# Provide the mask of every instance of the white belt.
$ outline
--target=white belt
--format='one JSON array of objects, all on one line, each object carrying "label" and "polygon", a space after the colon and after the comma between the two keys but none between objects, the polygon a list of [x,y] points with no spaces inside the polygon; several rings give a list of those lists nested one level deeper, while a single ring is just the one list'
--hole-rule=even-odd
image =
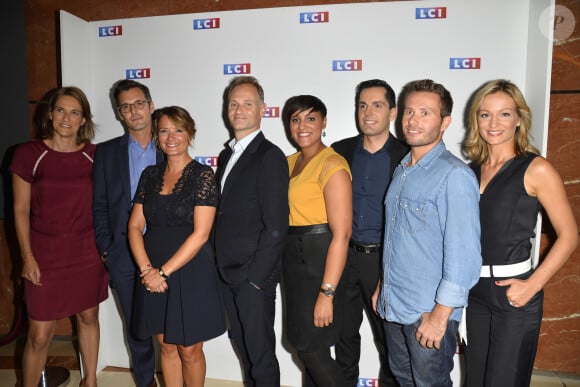
[{"label": "white belt", "polygon": [[482,266],[481,271],[480,277],[491,277],[493,271],[493,277],[511,277],[519,275],[527,272],[532,269],[532,259],[530,258],[526,260],[515,264],[501,265],[486,265]]}]

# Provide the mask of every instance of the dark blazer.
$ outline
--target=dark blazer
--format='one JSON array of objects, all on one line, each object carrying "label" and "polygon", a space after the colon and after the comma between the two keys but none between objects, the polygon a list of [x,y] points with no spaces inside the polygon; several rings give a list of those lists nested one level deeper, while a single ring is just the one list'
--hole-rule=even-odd
[{"label": "dark blazer", "polygon": [[[130,252],[127,237],[127,225],[132,206],[129,165],[129,153],[128,149],[129,133],[97,145],[93,168],[93,219],[97,248],[100,254],[107,253],[107,265],[111,270],[111,266],[122,269],[132,269],[134,265]],[[157,150],[157,163],[163,161],[164,157],[163,153]]]},{"label": "dark blazer", "polygon": [[[289,172],[286,158],[281,150],[259,133],[248,145],[230,172],[223,187],[217,212],[213,234],[213,240],[219,272],[223,281],[228,284],[237,285],[243,282],[250,282],[262,288],[279,281],[282,254],[289,223],[288,189],[289,179]],[[231,148],[227,147],[219,155],[216,178],[221,190],[221,180],[226,165],[232,153]]]},{"label": "dark blazer", "polygon": [[[346,159],[349,165],[352,166],[353,157],[357,146],[362,139],[363,135],[359,133],[359,135],[341,140],[336,142],[331,145],[334,150]],[[409,152],[409,146],[404,142],[394,137],[391,132],[390,136],[394,141],[390,157],[389,176],[393,175],[394,171],[403,157]]]}]

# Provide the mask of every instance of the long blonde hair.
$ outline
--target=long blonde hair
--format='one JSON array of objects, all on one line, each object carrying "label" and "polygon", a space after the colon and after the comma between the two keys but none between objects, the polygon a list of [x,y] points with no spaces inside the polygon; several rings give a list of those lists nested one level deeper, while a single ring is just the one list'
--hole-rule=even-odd
[{"label": "long blonde hair", "polygon": [[518,115],[520,119],[520,124],[516,129],[514,145],[514,151],[517,156],[527,151],[538,154],[539,152],[530,142],[529,136],[531,128],[531,119],[532,115],[529,107],[523,95],[518,87],[510,81],[502,79],[497,79],[486,83],[478,89],[472,99],[469,112],[468,133],[464,145],[464,149],[467,156],[472,160],[480,164],[488,158],[488,150],[487,145],[480,136],[478,122],[477,118],[482,101],[487,96],[498,92],[502,92],[510,96],[514,101]]}]

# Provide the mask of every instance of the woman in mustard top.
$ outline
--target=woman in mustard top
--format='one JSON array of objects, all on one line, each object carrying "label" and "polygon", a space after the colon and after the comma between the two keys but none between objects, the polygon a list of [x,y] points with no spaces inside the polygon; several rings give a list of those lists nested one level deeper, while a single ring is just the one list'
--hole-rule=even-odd
[{"label": "woman in mustard top", "polygon": [[289,188],[290,226],[283,259],[283,284],[285,295],[287,340],[297,351],[306,371],[305,386],[340,386],[344,384],[344,375],[330,354],[330,347],[336,343],[340,328],[344,292],[340,282],[345,265],[352,224],[352,198],[350,170],[346,161],[338,154],[322,143],[322,134],[326,126],[326,106],[318,98],[308,95],[291,97],[285,104],[282,115],[283,122],[299,151],[288,157],[290,180]]}]

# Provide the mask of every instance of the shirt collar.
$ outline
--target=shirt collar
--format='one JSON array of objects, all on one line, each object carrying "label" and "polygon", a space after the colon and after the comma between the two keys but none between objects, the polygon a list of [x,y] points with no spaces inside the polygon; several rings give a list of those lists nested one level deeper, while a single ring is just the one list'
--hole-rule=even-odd
[{"label": "shirt collar", "polygon": [[[392,146],[393,140],[394,142],[392,133],[391,134],[390,132],[387,140],[381,149],[374,153],[382,152],[385,152]],[[364,135],[361,135],[357,145],[357,150],[363,152],[370,153],[369,151],[364,148]]]},{"label": "shirt collar", "polygon": [[[128,142],[129,140],[129,145],[133,146],[136,145],[137,145],[141,148],[142,148],[140,143],[134,139],[131,135],[127,136],[129,137]],[[154,147],[155,146],[153,138],[152,138],[145,148],[145,150],[149,150],[149,149]]]},{"label": "shirt collar", "polygon": [[[415,165],[419,166],[425,169],[429,169],[430,167],[446,149],[445,143],[441,139],[435,146],[435,147],[428,151]],[[403,166],[407,166],[411,160],[411,151],[400,161]]]},{"label": "shirt collar", "polygon": [[251,142],[261,131],[261,129],[258,129],[244,137],[241,140],[237,141],[235,137],[231,139],[228,143],[228,145],[232,150],[235,153],[245,150],[245,149]]}]

